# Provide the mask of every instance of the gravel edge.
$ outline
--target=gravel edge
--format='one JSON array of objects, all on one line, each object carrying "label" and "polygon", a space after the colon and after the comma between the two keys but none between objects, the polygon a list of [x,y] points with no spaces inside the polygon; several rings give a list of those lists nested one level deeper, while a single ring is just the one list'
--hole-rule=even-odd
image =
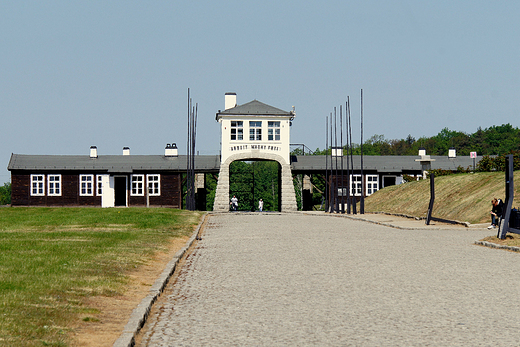
[{"label": "gravel edge", "polygon": [[125,326],[122,333],[112,346],[114,347],[133,347],[135,344],[135,338],[144,325],[153,305],[163,291],[170,278],[173,274],[180,260],[198,237],[202,226],[206,220],[209,214],[206,212],[193,234],[182,249],[177,252],[167,265],[159,277],[151,288],[149,293],[133,311],[128,322]]},{"label": "gravel edge", "polygon": [[477,245],[498,249],[502,249],[515,252],[520,252],[520,247],[510,246],[505,245],[501,245],[493,243],[486,241],[475,241],[474,244]]}]

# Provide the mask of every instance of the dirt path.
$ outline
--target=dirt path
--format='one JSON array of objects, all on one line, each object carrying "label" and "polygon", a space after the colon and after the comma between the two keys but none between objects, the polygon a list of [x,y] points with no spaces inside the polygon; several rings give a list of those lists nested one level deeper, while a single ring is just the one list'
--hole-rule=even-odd
[{"label": "dirt path", "polygon": [[97,347],[112,346],[119,337],[128,321],[132,312],[149,292],[151,286],[153,285],[168,263],[178,251],[184,247],[189,238],[188,236],[177,238],[170,243],[168,252],[161,252],[156,254],[152,260],[146,265],[140,267],[133,272],[129,274],[130,282],[124,295],[113,297],[109,297],[99,296],[90,298],[85,302],[85,306],[99,310],[99,314],[86,314],[85,317],[93,317],[100,321],[87,321],[79,320],[79,324],[73,327],[72,342],[72,346],[79,347]]}]

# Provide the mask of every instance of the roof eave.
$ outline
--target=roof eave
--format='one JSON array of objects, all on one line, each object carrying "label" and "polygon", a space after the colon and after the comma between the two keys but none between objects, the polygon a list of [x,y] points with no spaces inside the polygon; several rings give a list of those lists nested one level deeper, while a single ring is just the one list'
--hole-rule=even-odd
[{"label": "roof eave", "polygon": [[288,118],[292,121],[296,116],[292,111],[291,112],[282,114],[267,114],[269,113],[262,114],[240,113],[221,113],[223,112],[216,113],[216,118],[215,116],[216,121],[218,121],[222,118],[226,117],[227,118],[233,118],[237,116],[244,117],[277,117],[275,118],[281,117]]}]

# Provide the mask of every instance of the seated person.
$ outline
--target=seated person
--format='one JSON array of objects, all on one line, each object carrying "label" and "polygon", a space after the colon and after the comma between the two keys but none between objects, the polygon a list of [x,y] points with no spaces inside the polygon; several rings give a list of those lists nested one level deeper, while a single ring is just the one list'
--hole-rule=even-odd
[{"label": "seated person", "polygon": [[491,212],[492,222],[488,229],[496,228],[497,225],[499,220],[502,215],[503,207],[503,203],[501,199],[493,198],[492,203],[492,210]]}]

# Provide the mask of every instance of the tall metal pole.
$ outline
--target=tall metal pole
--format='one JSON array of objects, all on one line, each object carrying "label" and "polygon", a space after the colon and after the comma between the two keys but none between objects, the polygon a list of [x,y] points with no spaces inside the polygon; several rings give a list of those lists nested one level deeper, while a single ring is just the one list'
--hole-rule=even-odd
[{"label": "tall metal pole", "polygon": [[430,225],[430,222],[432,218],[432,212],[435,200],[435,188],[434,177],[435,177],[434,173],[431,173],[430,176],[430,198],[428,210],[427,214],[426,225]]},{"label": "tall metal pole", "polygon": [[364,215],[364,201],[366,190],[365,186],[366,182],[364,175],[363,168],[363,89],[361,89],[361,159],[360,157],[361,163],[361,169],[362,187],[362,191],[360,205],[360,213]]},{"label": "tall metal pole", "polygon": [[190,117],[191,130],[190,137],[190,198],[191,210],[195,210],[194,203],[194,173],[193,160],[194,154],[193,143],[194,113],[194,107],[192,103],[192,111]]},{"label": "tall metal pole", "polygon": [[328,146],[328,117],[326,117],[326,143],[325,150],[326,166],[325,179],[326,177],[325,188],[325,211],[328,212],[329,210],[328,191],[328,184],[329,186],[328,179],[328,156],[327,152]]},{"label": "tall metal pole", "polygon": [[338,136],[337,132],[338,126],[338,118],[336,112],[336,107],[334,107],[334,149],[335,153],[334,153],[336,168],[335,166],[334,177],[334,208],[335,212],[339,212],[338,190],[338,151],[337,153],[338,147]]},{"label": "tall metal pole", "polygon": [[340,137],[341,157],[341,161],[340,159],[341,167],[341,213],[343,214],[345,213],[344,202],[344,178],[343,157],[343,128],[342,105],[340,105]]},{"label": "tall metal pole", "polygon": [[352,202],[350,198],[350,190],[352,186],[352,177],[350,173],[350,146],[349,141],[350,137],[348,131],[350,125],[348,117],[349,102],[349,98],[347,95],[347,100],[345,103],[345,123],[347,137],[346,141],[347,145],[347,213],[350,214],[351,204]]},{"label": "tall metal pole", "polygon": [[191,195],[192,201],[192,206],[193,210],[196,210],[196,203],[195,196],[196,192],[195,181],[195,164],[196,142],[196,129],[198,109],[198,103],[196,103],[194,108],[192,109],[194,110],[192,116],[192,134],[191,143],[192,147],[191,156],[191,161],[192,191]]},{"label": "tall metal pole", "polygon": [[330,174],[329,178],[330,180],[329,190],[330,189],[329,193],[330,203],[329,202],[330,211],[328,212],[334,212],[334,202],[333,187],[334,189],[333,179],[332,174],[333,176],[333,158],[332,154],[333,140],[333,130],[332,132],[333,127],[332,116],[332,111],[330,114],[330,134],[331,144],[330,159],[331,163]]},{"label": "tall metal pole", "polygon": [[186,148],[187,152],[187,161],[186,184],[186,209],[191,210],[190,187],[190,170],[191,162],[190,160],[191,146],[190,142],[191,138],[191,123],[190,121],[191,105],[190,90],[188,87],[188,104],[187,123],[188,127],[187,132],[187,144]]},{"label": "tall metal pole", "polygon": [[250,211],[254,212],[255,210],[255,201],[256,203],[255,194],[255,161],[253,161],[252,164],[252,176],[253,180],[252,189],[252,210]]},{"label": "tall metal pole", "polygon": [[[350,155],[351,163],[352,173],[354,173],[353,154],[352,139],[352,133],[350,108],[350,104],[349,97],[348,98],[348,112],[349,126],[350,146]],[[353,214],[357,214],[356,207],[357,202],[354,194],[352,198],[352,202]],[[354,193],[357,189],[355,185],[355,189]]]},{"label": "tall metal pole", "polygon": [[187,159],[186,182],[186,208],[189,210],[196,210],[195,195],[195,158],[194,156],[196,147],[196,128],[198,108],[198,104],[193,108],[192,100],[190,96],[190,90],[188,87],[188,117],[187,121],[188,125],[187,138]]}]

